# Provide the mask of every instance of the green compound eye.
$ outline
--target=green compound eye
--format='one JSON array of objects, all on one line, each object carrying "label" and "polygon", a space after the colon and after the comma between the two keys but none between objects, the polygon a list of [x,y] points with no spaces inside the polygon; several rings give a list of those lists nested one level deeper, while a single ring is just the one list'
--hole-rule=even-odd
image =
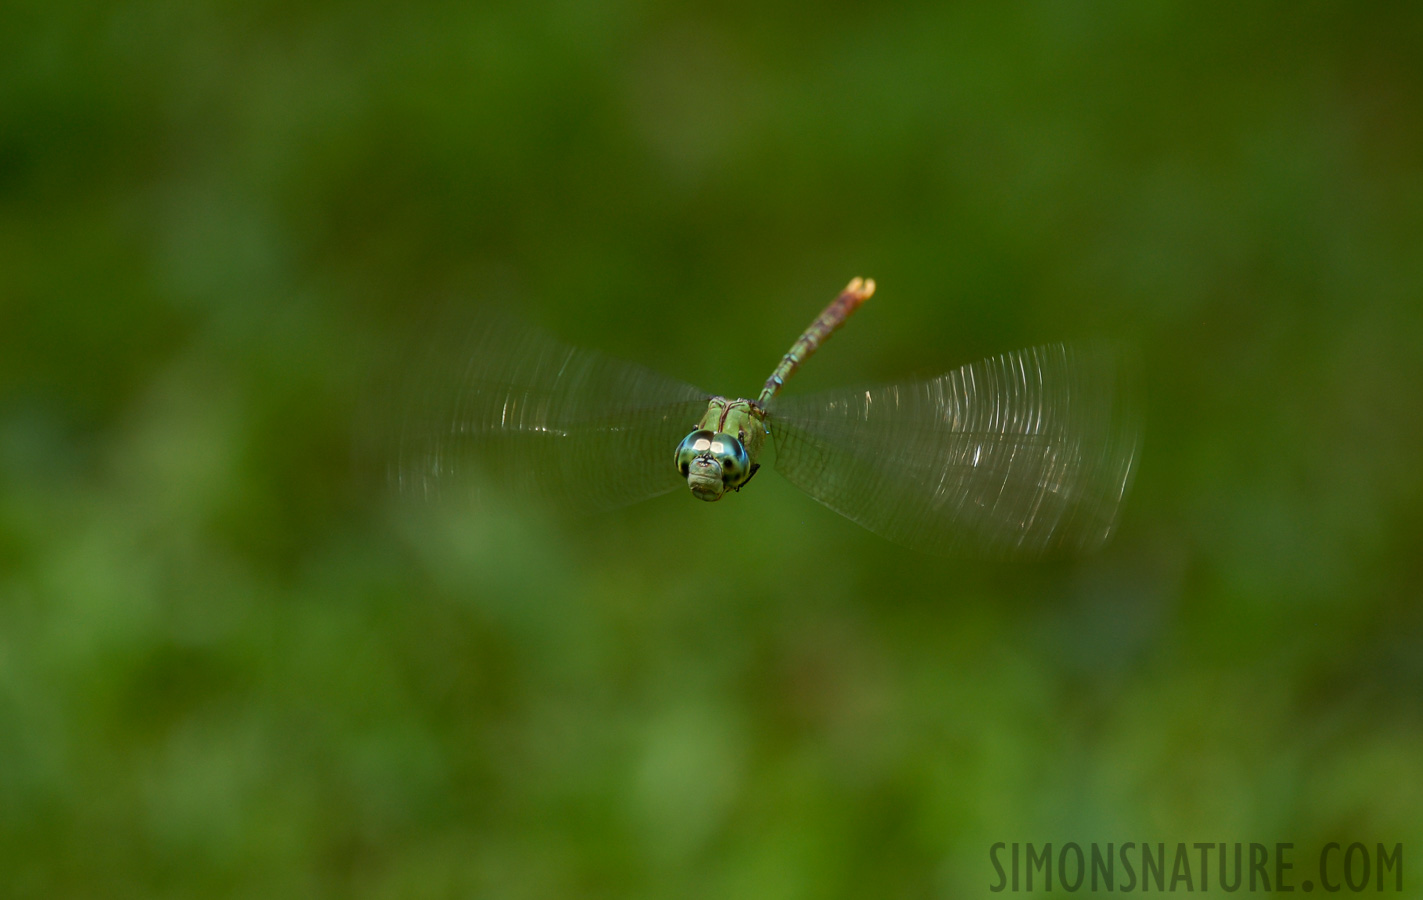
[{"label": "green compound eye", "polygon": [[715,433],[705,429],[694,431],[682,440],[676,451],[675,460],[679,473],[686,478],[696,459],[701,458],[713,460],[719,465],[722,482],[728,487],[736,487],[744,483],[749,476],[750,464],[749,457],[742,443],[734,436],[724,433]]},{"label": "green compound eye", "polygon": [[741,442],[734,436],[723,433],[717,433],[711,437],[709,449],[710,455],[720,463],[725,484],[729,487],[737,487],[746,481],[749,476],[750,462],[747,452]]},{"label": "green compound eye", "polygon": [[713,432],[706,430],[698,430],[692,432],[681,442],[676,451],[675,460],[678,470],[683,477],[687,477],[692,461],[697,457],[703,455],[712,455],[711,447],[714,437]]}]

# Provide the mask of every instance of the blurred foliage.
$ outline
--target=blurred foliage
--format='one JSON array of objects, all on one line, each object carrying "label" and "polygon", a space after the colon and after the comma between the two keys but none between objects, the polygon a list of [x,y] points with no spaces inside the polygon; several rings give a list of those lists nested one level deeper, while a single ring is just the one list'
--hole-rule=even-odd
[{"label": "blurred foliage", "polygon": [[[33,897],[978,897],[994,879],[987,846],[1000,841],[1389,841],[1423,849],[1423,468],[1423,62],[1423,7],[1388,3],[1061,3],[675,7],[641,3],[7,2],[0,31],[0,895]],[[403,507],[351,472],[350,437],[372,362],[450,297],[509,306],[559,335],[726,393],[752,391],[813,314],[854,274],[876,276],[881,292],[804,370],[791,389],[922,375],[1037,341],[1104,336],[1136,344],[1146,364],[1147,430],[1139,477],[1119,537],[1103,554],[1068,565],[996,565],[928,559],[886,544],[764,474],[752,490],[710,508],[677,494],[587,524],[512,499],[494,515]]]}]

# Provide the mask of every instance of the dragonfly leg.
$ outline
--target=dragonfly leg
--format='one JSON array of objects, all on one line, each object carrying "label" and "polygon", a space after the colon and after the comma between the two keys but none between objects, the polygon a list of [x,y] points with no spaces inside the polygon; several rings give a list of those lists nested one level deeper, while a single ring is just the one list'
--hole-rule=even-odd
[{"label": "dragonfly leg", "polygon": [[733,488],[733,490],[738,492],[749,483],[760,468],[760,463],[754,463],[751,467],[747,476],[746,480],[739,485]]}]

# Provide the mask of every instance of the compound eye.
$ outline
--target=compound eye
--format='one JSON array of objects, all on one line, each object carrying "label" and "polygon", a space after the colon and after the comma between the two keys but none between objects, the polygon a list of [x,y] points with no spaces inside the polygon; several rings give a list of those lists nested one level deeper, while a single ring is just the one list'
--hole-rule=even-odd
[{"label": "compound eye", "polygon": [[721,465],[725,484],[732,487],[738,486],[746,480],[750,466],[748,454],[740,441],[729,434],[719,433],[712,437],[709,448],[712,455]]},{"label": "compound eye", "polygon": [[712,452],[713,434],[710,430],[696,430],[683,439],[676,451],[675,462],[680,473],[683,477],[687,477],[692,461],[698,456]]}]

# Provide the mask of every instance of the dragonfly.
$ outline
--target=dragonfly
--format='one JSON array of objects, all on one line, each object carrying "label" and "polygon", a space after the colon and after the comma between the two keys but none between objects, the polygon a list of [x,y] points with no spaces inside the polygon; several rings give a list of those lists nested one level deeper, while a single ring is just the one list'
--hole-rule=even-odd
[{"label": "dragonfly", "polygon": [[394,446],[387,454],[389,477],[400,493],[432,498],[454,494],[476,498],[491,484],[579,513],[595,513],[678,490],[706,503],[723,500],[753,484],[771,448],[778,473],[821,504],[891,541],[935,555],[1028,558],[1080,554],[1101,546],[1113,534],[1132,479],[1140,442],[1136,418],[1121,368],[1111,353],[1062,343],[1037,346],[977,361],[935,377],[875,387],[834,389],[793,397],[780,393],[797,370],[876,292],[873,279],[853,278],[790,347],[754,398],[716,395],[630,362],[566,344],[539,330],[507,318],[478,322],[448,369],[417,374],[402,393]]}]

